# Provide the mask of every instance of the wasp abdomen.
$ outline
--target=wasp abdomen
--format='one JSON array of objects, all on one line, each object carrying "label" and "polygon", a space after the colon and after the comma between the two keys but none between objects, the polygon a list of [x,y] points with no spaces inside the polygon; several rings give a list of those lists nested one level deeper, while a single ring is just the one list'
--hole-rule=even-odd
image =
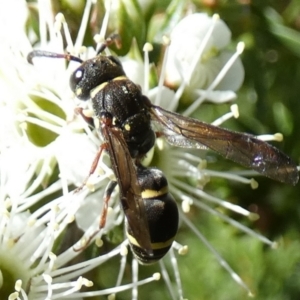
[{"label": "wasp abdomen", "polygon": [[147,221],[148,223],[151,242],[151,246],[154,254],[150,257],[147,252],[141,247],[133,236],[131,231],[127,224],[127,236],[131,247],[134,254],[141,264],[150,264],[155,262],[162,258],[168,251],[172,245],[176,235],[178,227],[178,209],[175,201],[172,195],[168,191],[168,185],[167,180],[163,173],[159,170],[154,168],[146,168],[138,166],[137,174],[138,176],[138,181],[142,191],[141,195],[143,199],[145,207]]}]

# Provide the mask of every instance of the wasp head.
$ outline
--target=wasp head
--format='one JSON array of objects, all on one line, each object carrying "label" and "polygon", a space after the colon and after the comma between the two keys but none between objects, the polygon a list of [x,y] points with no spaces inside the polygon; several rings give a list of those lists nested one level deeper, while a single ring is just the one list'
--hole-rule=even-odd
[{"label": "wasp head", "polygon": [[80,100],[86,100],[90,98],[90,92],[95,88],[100,85],[113,79],[120,76],[126,76],[121,63],[118,58],[114,56],[107,56],[99,55],[91,59],[84,61],[73,73],[70,78],[70,86],[72,90]]}]

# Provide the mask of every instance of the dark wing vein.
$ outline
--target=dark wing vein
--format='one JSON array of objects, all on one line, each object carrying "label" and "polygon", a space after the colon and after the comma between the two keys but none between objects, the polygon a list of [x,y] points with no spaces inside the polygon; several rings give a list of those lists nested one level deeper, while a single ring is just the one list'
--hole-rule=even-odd
[{"label": "dark wing vein", "polygon": [[[252,169],[272,179],[295,185],[298,181],[299,176],[297,166],[289,157],[273,146],[256,138],[255,136],[247,134],[243,134],[218,127],[199,121],[200,120],[185,117],[179,114],[167,111],[157,106],[152,106],[152,116],[164,126],[175,133],[193,141],[195,147],[205,146],[215,151],[226,158]],[[177,145],[176,139],[170,143]],[[182,141],[177,142],[181,143]]]},{"label": "dark wing vein", "polygon": [[135,238],[142,248],[146,250],[150,253],[152,252],[148,225],[143,200],[141,197],[141,189],[138,184],[136,168],[128,150],[127,145],[123,137],[122,133],[119,128],[106,126],[102,130],[103,135],[108,144],[108,149],[111,161],[113,171],[114,171],[119,187],[120,198],[126,218]]}]

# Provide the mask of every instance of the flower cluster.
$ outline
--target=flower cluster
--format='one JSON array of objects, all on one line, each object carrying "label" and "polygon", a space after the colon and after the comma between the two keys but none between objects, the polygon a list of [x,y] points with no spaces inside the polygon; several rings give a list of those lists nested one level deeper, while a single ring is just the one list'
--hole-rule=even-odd
[{"label": "flower cluster", "polygon": [[[32,47],[59,53],[65,53],[65,41],[67,51],[74,55],[85,57],[96,56],[96,49],[83,47],[83,40],[93,1],[87,1],[79,32],[74,44],[62,13],[53,20],[51,1],[40,1],[35,5],[22,0],[9,1],[0,14],[0,35],[2,43],[0,50],[0,120],[1,124],[0,155],[1,178],[0,183],[0,290],[3,298],[14,299],[80,299],[91,296],[111,295],[127,289],[132,289],[132,298],[136,300],[138,286],[159,279],[159,273],[139,281],[136,260],[132,262],[132,284],[122,285],[127,255],[127,241],[122,241],[113,250],[105,252],[95,258],[89,258],[74,264],[74,259],[86,248],[91,236],[101,245],[101,237],[122,223],[123,217],[119,207],[117,192],[112,195],[105,228],[98,233],[99,219],[105,187],[114,175],[108,164],[106,156],[101,157],[96,172],[89,177],[85,187],[75,194],[72,190],[83,183],[102,140],[75,111],[79,104],[86,115],[92,115],[90,103],[80,103],[70,91],[68,80],[71,72],[76,66],[75,62],[70,62],[66,68],[66,61],[41,58],[34,60],[34,66],[28,64],[26,58]],[[133,54],[120,59],[129,78],[142,86],[143,91],[154,103],[175,112],[183,95],[193,100],[184,114],[189,115],[196,110],[204,100],[219,103],[232,100],[236,97],[235,92],[243,82],[244,72],[239,56],[243,50],[243,45],[239,44],[235,53],[227,52],[226,47],[230,41],[230,30],[218,16],[211,17],[203,13],[188,15],[174,27],[169,37],[164,39],[165,54],[161,66],[161,74],[156,84],[149,86],[151,70],[149,59],[150,43],[144,46],[144,62],[140,59],[132,59]],[[207,194],[202,190],[211,177],[222,177],[256,186],[256,182],[234,173],[209,170],[203,154],[202,158],[193,151],[170,147],[159,137],[151,154],[147,155],[148,162],[163,170],[169,181],[171,191],[181,205],[181,219],[207,246],[237,282],[250,293],[248,287],[212,247],[185,215],[193,205],[211,213],[242,230],[256,236],[267,244],[272,244],[269,240],[257,235],[244,226],[215,210],[212,206],[217,205],[251,218],[255,216],[242,208]],[[114,288],[79,292],[83,286],[91,287],[93,282],[82,276],[117,255],[121,256],[119,275]],[[170,254],[175,272],[177,287],[173,289],[164,262],[160,262],[161,271],[171,294],[184,298],[174,250],[185,252],[186,248],[175,242]],[[67,237],[71,234],[70,227],[73,222],[85,233],[74,242],[67,241]],[[38,33],[32,26],[26,26],[31,11],[38,11],[39,23]],[[219,125],[230,118],[239,116],[237,106],[233,105],[231,111],[213,123]],[[108,5],[99,36],[103,41],[112,7]]]}]

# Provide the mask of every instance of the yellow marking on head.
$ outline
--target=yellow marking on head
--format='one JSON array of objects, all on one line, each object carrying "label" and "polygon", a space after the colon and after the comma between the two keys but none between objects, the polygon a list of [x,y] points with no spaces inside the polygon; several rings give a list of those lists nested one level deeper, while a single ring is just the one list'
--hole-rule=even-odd
[{"label": "yellow marking on head", "polygon": [[82,88],[77,88],[75,91],[76,96],[80,96],[82,93]]}]

